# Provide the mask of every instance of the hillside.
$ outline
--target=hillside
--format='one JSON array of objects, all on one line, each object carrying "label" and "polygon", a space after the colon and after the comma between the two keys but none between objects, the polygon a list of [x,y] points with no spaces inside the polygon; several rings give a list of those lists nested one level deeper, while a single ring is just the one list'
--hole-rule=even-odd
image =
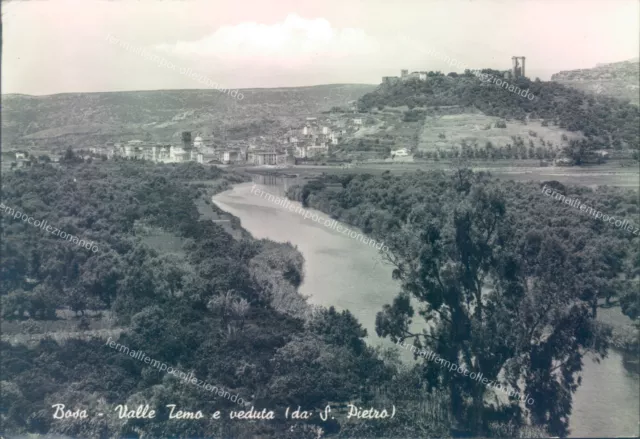
[{"label": "hillside", "polygon": [[[580,153],[595,149],[638,150],[640,115],[638,107],[603,95],[592,96],[578,90],[553,82],[531,81],[525,77],[510,82],[522,90],[528,90],[535,98],[528,99],[492,84],[480,81],[471,72],[463,75],[442,75],[430,76],[425,82],[416,79],[381,85],[374,91],[363,96],[358,103],[361,112],[375,112],[390,107],[407,106],[409,110],[404,112],[404,121],[414,121],[421,127],[429,117],[438,115],[442,107],[458,106],[463,113],[481,113],[487,116],[498,117],[510,122],[532,124],[531,128],[545,136],[542,127],[559,128],[572,133],[566,136],[567,147]],[[416,139],[416,146],[429,138],[423,131]]]},{"label": "hillside", "polygon": [[551,80],[592,94],[601,94],[620,99],[627,99],[636,105],[640,104],[640,63],[638,59],[636,59],[613,63],[603,64],[599,64],[595,67],[590,69],[583,69],[564,71],[552,75]]},{"label": "hillside", "polygon": [[142,139],[160,141],[178,140],[181,131],[188,130],[218,137],[223,130],[229,138],[243,138],[254,135],[266,135],[283,130],[298,123],[300,117],[317,114],[334,106],[340,106],[357,99],[376,87],[371,85],[346,84],[294,88],[256,89],[241,90],[245,98],[239,100],[214,90],[169,90],[122,92],[61,94],[45,96],[2,95],[2,141],[8,148],[38,146],[58,147],[75,146],[90,146],[116,140]]}]

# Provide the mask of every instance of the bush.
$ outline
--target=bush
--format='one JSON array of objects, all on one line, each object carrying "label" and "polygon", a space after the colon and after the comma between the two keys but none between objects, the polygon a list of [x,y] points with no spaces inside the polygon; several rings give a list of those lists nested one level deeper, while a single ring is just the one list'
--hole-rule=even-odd
[{"label": "bush", "polygon": [[[423,110],[416,110],[410,109],[410,110],[404,113],[403,121],[406,122],[414,122],[421,121],[424,117],[425,114]],[[408,108],[412,108],[411,106]]]}]

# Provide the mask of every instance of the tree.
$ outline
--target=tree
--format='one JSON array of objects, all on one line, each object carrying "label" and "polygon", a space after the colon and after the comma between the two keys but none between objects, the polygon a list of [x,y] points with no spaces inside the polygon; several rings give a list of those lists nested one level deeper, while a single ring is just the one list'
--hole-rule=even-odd
[{"label": "tree", "polygon": [[71,147],[69,146],[60,160],[62,162],[71,164],[75,163],[79,163],[83,162],[83,158],[75,154]]},{"label": "tree", "polygon": [[361,325],[353,315],[347,310],[338,313],[332,305],[329,309],[322,309],[317,312],[310,321],[308,326],[310,330],[319,335],[329,344],[348,347],[354,353],[358,355],[362,354],[367,346],[363,339],[367,336],[367,331]]},{"label": "tree", "polygon": [[83,331],[91,329],[90,328],[90,323],[89,319],[85,316],[83,315],[79,321],[77,326],[79,330]]},{"label": "tree", "polygon": [[564,147],[563,151],[567,157],[571,158],[575,163],[577,165],[581,165],[587,158],[590,153],[590,150],[587,143],[584,139],[582,140],[572,139],[569,141],[569,145]]},{"label": "tree", "polygon": [[631,319],[635,321],[636,325],[640,325],[640,322],[637,321],[640,317],[640,293],[638,293],[638,286],[639,285],[635,284],[632,289],[624,292],[620,296],[620,303],[622,312]]},{"label": "tree", "polygon": [[[452,364],[457,364],[476,374],[480,373],[490,381],[496,381],[500,372],[504,373],[503,383],[521,395],[529,394],[533,401],[527,408],[534,424],[547,424],[552,435],[564,435],[567,431],[567,419],[571,406],[571,393],[577,389],[575,375],[582,367],[581,359],[585,352],[592,351],[602,355],[606,352],[606,333],[600,334],[577,285],[575,269],[567,249],[553,237],[544,238],[534,246],[520,242],[510,225],[503,196],[499,191],[476,185],[467,194],[463,191],[453,206],[443,206],[440,213],[403,230],[404,237],[397,238],[401,243],[411,235],[419,236],[420,246],[416,253],[394,249],[399,252],[389,257],[396,268],[392,274],[402,282],[403,289],[391,305],[385,305],[376,318],[376,333],[395,341],[412,340],[417,348],[427,347]],[[476,436],[487,432],[486,395],[491,390],[484,385],[440,366],[428,364],[424,376],[434,386],[441,380],[447,385],[451,395],[451,410],[458,422]],[[497,411],[523,425],[526,417],[515,398],[510,398],[510,403]],[[411,332],[409,324],[416,313],[409,299],[414,300],[427,329],[417,333]]]},{"label": "tree", "polygon": [[51,294],[51,290],[47,288],[44,284],[40,284],[31,291],[25,293],[26,308],[31,319],[52,320],[56,318],[56,298]]},{"label": "tree", "polygon": [[67,303],[71,309],[77,316],[78,311],[84,316],[84,312],[87,308],[86,296],[86,292],[81,290],[80,288],[69,288],[65,293]]}]

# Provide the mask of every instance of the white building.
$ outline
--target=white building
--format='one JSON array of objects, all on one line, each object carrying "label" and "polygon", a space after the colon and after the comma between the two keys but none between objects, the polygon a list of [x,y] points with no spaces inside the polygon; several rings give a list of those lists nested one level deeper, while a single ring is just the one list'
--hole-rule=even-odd
[{"label": "white building", "polygon": [[240,150],[234,149],[231,149],[223,151],[222,156],[222,161],[224,164],[228,164],[235,163],[243,161],[243,154]]},{"label": "white building", "polygon": [[296,146],[295,148],[294,157],[301,158],[306,158],[307,156],[307,147],[304,145],[300,146]]},{"label": "white building", "polygon": [[164,145],[160,144],[153,147],[153,161],[157,162],[168,163],[172,162],[171,155],[172,157],[171,151],[173,147],[170,145]]},{"label": "white building", "polygon": [[609,156],[609,152],[605,150],[595,150],[594,153],[598,156],[603,158],[607,158]]},{"label": "white building", "polygon": [[398,157],[408,156],[410,155],[408,150],[406,148],[402,148],[394,151],[391,151],[391,154]]},{"label": "white building", "polygon": [[360,118],[355,118],[353,121],[355,125],[362,125],[362,119]]},{"label": "white building", "polygon": [[196,137],[195,138],[193,144],[194,148],[199,148],[204,146],[203,140],[202,137],[198,137],[200,136]]},{"label": "white building", "polygon": [[173,162],[181,162],[188,161],[187,158],[188,156],[190,159],[190,153],[186,152],[182,147],[173,147],[172,145],[170,152],[170,160]]}]

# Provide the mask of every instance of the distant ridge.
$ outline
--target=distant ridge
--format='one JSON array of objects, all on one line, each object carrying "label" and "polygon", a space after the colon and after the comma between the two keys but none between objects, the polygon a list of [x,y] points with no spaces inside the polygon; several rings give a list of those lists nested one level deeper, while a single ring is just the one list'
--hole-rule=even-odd
[{"label": "distant ridge", "polygon": [[[163,89],[141,90],[124,90],[102,91],[80,92],[65,92],[37,95],[21,93],[1,93],[2,97],[25,97],[40,98],[64,95],[78,95],[115,93],[134,93],[157,92],[194,92],[192,91],[207,92],[216,91],[215,89],[209,88],[190,88],[186,89]],[[330,84],[320,84],[303,86],[281,87],[262,87],[240,88],[234,89],[240,92],[250,91],[265,90],[277,91],[299,89],[304,89],[328,87],[353,86],[375,87],[376,84],[353,83],[334,83]]]},{"label": "distant ridge", "polygon": [[177,140],[183,130],[212,134],[218,138],[222,129],[229,140],[282,133],[292,126],[298,126],[300,117],[316,115],[335,106],[343,106],[375,89],[376,85],[354,84],[333,84],[286,88],[263,88],[241,89],[244,99],[240,100],[213,89],[202,89],[68,93],[40,96],[17,94],[2,94],[2,137],[3,149],[39,147],[64,150],[69,146],[87,148],[108,142],[138,139],[162,142]]},{"label": "distant ridge", "polygon": [[551,76],[551,80],[593,94],[601,94],[618,99],[628,100],[632,103],[638,105],[640,102],[640,89],[639,85],[640,77],[640,58],[633,58],[635,59],[612,63],[598,63],[595,68],[563,71],[556,73]]}]

